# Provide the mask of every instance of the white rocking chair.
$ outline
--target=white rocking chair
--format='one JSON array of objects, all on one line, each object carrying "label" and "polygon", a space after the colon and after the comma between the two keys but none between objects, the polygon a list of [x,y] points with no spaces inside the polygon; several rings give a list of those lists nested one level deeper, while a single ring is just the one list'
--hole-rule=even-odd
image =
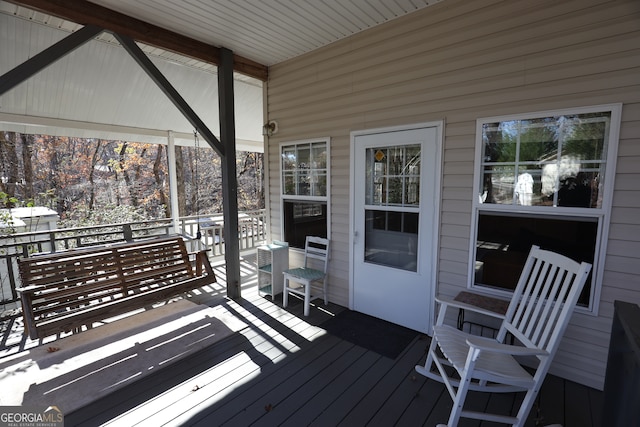
[{"label": "white rocking chair", "polygon": [[[437,299],[441,305],[425,365],[419,365],[415,368],[418,373],[444,383],[453,400],[453,405],[448,422],[448,427],[456,427],[461,417],[484,420],[520,426],[524,424],[552,361],[576,303],[591,269],[591,265],[584,262],[580,264],[564,256],[533,246],[522,272],[505,316],[452,300]],[[465,399],[469,390],[491,392],[527,392],[516,417],[464,410]],[[468,310],[503,319],[496,340],[471,335],[445,324],[445,314],[448,307]],[[533,374],[523,368],[515,356],[535,356],[538,360]],[[521,345],[509,345],[504,343],[507,333],[511,334]],[[447,372],[453,373],[452,366],[459,377],[452,378]],[[437,370],[430,370],[434,363]]]},{"label": "white rocking chair", "polygon": [[[329,254],[329,240],[321,237],[307,236],[305,246],[304,266],[302,267],[285,270],[284,272],[283,307],[287,307],[289,293],[293,293],[304,297],[304,316],[308,316],[310,311],[310,301],[321,296],[324,300],[325,305],[328,304],[327,287],[327,274]],[[320,265],[315,265],[322,268],[311,268],[314,259]]]}]

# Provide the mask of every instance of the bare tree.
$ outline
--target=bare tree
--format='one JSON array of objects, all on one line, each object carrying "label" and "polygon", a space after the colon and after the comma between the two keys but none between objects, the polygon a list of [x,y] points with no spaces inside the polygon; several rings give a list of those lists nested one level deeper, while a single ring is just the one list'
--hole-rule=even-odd
[{"label": "bare tree", "polygon": [[16,140],[19,135],[13,132],[7,132],[5,137],[4,132],[0,141],[0,157],[2,161],[2,175],[0,180],[2,185],[1,189],[8,197],[13,198],[19,196],[17,185],[19,181],[17,145]]},{"label": "bare tree", "polygon": [[24,181],[24,199],[29,200],[34,200],[35,198],[33,183],[33,167],[32,162],[34,135],[22,135],[22,140],[23,144],[22,151],[22,157]]},{"label": "bare tree", "polygon": [[182,147],[177,146],[175,147],[176,167],[176,172],[177,180],[179,188],[178,195],[178,205],[179,215],[185,215],[186,211],[186,195],[184,189],[184,181],[185,183],[184,174],[184,160],[183,151]]},{"label": "bare tree", "polygon": [[165,214],[166,217],[170,217],[171,213],[165,190],[165,179],[163,179],[162,174],[161,168],[163,159],[163,145],[157,145],[157,151],[153,167],[153,171],[156,184],[157,190],[159,194],[159,202],[163,205]]},{"label": "bare tree", "polygon": [[92,212],[95,206],[96,192],[96,185],[94,179],[96,168],[99,158],[99,153],[102,146],[102,140],[97,140],[95,149],[92,156],[91,161],[91,166],[89,171],[90,193],[88,207],[89,215]]}]

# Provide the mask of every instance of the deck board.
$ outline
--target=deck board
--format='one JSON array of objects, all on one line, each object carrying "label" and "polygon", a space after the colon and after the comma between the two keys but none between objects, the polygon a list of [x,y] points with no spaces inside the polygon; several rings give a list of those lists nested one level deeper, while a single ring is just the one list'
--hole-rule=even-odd
[{"label": "deck board", "polygon": [[[379,362],[382,357],[370,351],[360,353],[357,359],[350,365],[346,367],[341,374],[332,380],[313,401],[308,401],[304,409],[310,416],[304,421],[304,415],[301,411],[291,420],[299,425],[305,422],[308,424],[325,425],[335,425],[345,414],[351,410],[352,399],[351,401],[346,393],[353,387],[358,387],[357,383],[359,379],[370,375],[370,371]],[[331,422],[327,420],[327,416],[336,416]],[[339,405],[342,401],[346,405]],[[364,389],[360,391],[364,395]]]},{"label": "deck board", "polygon": [[238,390],[232,395],[227,396],[215,405],[198,414],[194,420],[209,419],[215,419],[220,424],[228,422],[240,412],[246,410],[255,411],[259,414],[267,410],[267,405],[274,405],[276,396],[274,391],[281,383],[285,382],[298,371],[306,366],[317,357],[316,347],[337,345],[339,341],[336,337],[327,336],[320,338],[311,345],[300,351],[296,358],[289,358],[279,363],[265,368],[262,375],[248,387],[244,387]]},{"label": "deck board", "polygon": [[[417,425],[435,425],[435,422],[441,422],[448,417],[448,411],[444,411],[444,404],[448,399],[445,389],[442,385],[434,381],[424,381],[416,394],[409,403],[402,415],[398,418],[397,425],[411,425],[419,421]],[[434,408],[439,409],[434,412]]]},{"label": "deck board", "polygon": [[310,419],[315,418],[314,411],[321,407],[317,403],[317,398],[325,387],[341,373],[344,369],[366,351],[345,341],[341,341],[335,346],[331,347],[329,351],[318,353],[316,358],[309,364],[301,368],[285,382],[282,383],[267,396],[265,396],[265,402],[274,405],[270,411],[262,410],[258,418],[253,420],[242,417],[238,419],[232,419],[227,425],[231,426],[240,425],[271,426],[277,425],[292,426],[306,425]]},{"label": "deck board", "polygon": [[[361,424],[365,422],[373,421],[380,411],[380,409],[393,394],[398,387],[405,382],[407,374],[412,375],[413,368],[424,353],[422,346],[415,345],[418,340],[414,340],[413,344],[408,347],[389,368],[374,386],[369,389],[366,394],[341,421],[339,425],[351,426]],[[416,377],[416,380],[421,382],[424,380]]]},{"label": "deck board", "polygon": [[[391,359],[380,356],[373,352],[368,352],[365,358],[362,359],[360,368],[365,370],[364,374],[353,379],[352,381],[347,381],[351,378],[341,378],[341,383],[345,387],[336,394],[330,408],[325,410],[314,420],[310,420],[309,424],[317,426],[328,426],[337,425],[350,413],[357,402],[360,402],[375,385],[381,379],[394,363]],[[352,374],[358,371],[351,371]]]},{"label": "deck board", "polygon": [[[416,364],[414,360],[416,356],[420,355],[420,346],[412,346],[411,351],[404,360],[402,372],[397,372],[397,374],[405,373],[404,377],[400,376],[400,380],[397,386],[393,391],[391,395],[383,396],[384,401],[374,415],[371,420],[372,425],[394,425],[397,420],[401,417],[407,408],[407,404],[416,398],[420,391],[424,383],[420,377],[411,368]],[[417,417],[410,421],[415,422],[425,415],[423,414],[416,414]],[[391,375],[397,375],[392,373]]]},{"label": "deck board", "polygon": [[[179,384],[163,393],[161,397],[153,399],[153,404],[146,402],[144,411],[132,411],[135,416],[128,414],[116,420],[118,424],[136,425],[141,414],[144,421],[150,425],[162,425],[154,423],[157,419],[166,422],[175,418],[175,414],[180,414],[180,419],[188,418],[197,412],[197,408],[206,406],[205,402],[223,398],[244,384],[254,381],[264,368],[284,358],[302,344],[307,342],[322,331],[296,319],[290,318],[287,332],[296,334],[288,339],[273,339],[274,333],[263,326],[261,330],[250,327],[240,333],[236,339],[222,343],[218,346],[227,348],[219,357],[210,358],[202,357],[188,360],[190,376],[188,383]],[[191,392],[195,386],[199,387],[196,392]]]},{"label": "deck board", "polygon": [[[195,301],[224,309],[247,324],[246,328],[172,365],[129,385],[118,391],[65,416],[66,426],[123,425],[129,426],[190,425],[198,426],[239,425],[272,426],[301,426],[420,425],[432,427],[447,420],[452,401],[442,385],[415,373],[413,366],[424,361],[429,338],[419,335],[395,361],[324,332],[322,323],[345,309],[333,304],[312,308],[310,317],[302,317],[302,304],[295,301],[284,310],[279,300],[260,296],[247,286],[240,301],[224,299],[217,288],[213,293],[194,296]],[[567,427],[600,426],[599,407],[588,413],[586,406],[602,405],[601,392],[548,375],[540,394],[540,408],[532,410],[526,427],[535,427],[535,417],[542,417],[543,424],[560,423]],[[479,409],[500,408],[509,413],[521,396],[496,394],[472,399]],[[466,420],[460,426],[491,427],[499,424]]]},{"label": "deck board", "polygon": [[565,425],[588,425],[591,421],[591,415],[589,407],[589,397],[588,388],[579,384],[571,382],[567,382],[565,385]]},{"label": "deck board", "polygon": [[[589,401],[588,405],[590,410],[591,420],[603,420],[604,396],[603,392],[590,388],[588,388]],[[598,426],[601,424],[597,424]]]},{"label": "deck board", "polygon": [[[509,393],[504,393],[502,394],[496,394],[492,395],[490,400],[489,400],[484,408],[488,413],[498,413],[509,414],[518,411],[518,406],[515,406],[516,399],[516,395]],[[478,425],[485,427],[503,426],[505,425],[486,421]],[[523,399],[517,399],[518,403]]]},{"label": "deck board", "polygon": [[[564,414],[564,405],[565,383],[561,378],[551,375],[547,375],[544,385],[539,394],[538,399],[531,411],[532,417],[539,419],[542,425],[551,424],[547,421],[555,420],[553,421],[565,425]],[[558,399],[562,399],[561,405]]]}]

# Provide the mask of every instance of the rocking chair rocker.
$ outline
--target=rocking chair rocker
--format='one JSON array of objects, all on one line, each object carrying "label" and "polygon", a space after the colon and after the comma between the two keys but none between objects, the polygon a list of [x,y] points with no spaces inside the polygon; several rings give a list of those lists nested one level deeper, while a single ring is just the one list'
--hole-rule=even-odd
[{"label": "rocking chair rocker", "polygon": [[[418,373],[444,383],[454,402],[448,422],[448,427],[456,427],[461,417],[478,419],[520,426],[524,424],[552,361],[576,303],[591,269],[591,265],[584,262],[580,264],[564,256],[533,246],[523,269],[507,311],[504,316],[470,305],[447,299],[437,299],[441,305],[425,365],[419,365],[415,368]],[[469,390],[491,392],[527,392],[516,417],[464,410],[465,399]],[[444,324],[447,307],[476,311],[503,320],[496,339],[490,339],[469,334]],[[517,361],[516,356],[534,356],[539,360],[532,374]],[[521,345],[509,345],[504,343],[507,333],[511,334]],[[449,373],[455,371],[459,377],[452,378]],[[438,370],[431,370],[433,363]]]}]

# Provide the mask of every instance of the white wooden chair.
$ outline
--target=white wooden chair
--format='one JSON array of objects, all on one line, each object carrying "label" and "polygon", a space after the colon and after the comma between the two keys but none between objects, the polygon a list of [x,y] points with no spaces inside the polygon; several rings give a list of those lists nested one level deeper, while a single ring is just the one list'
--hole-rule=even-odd
[{"label": "white wooden chair", "polygon": [[[478,419],[520,426],[524,424],[552,361],[576,303],[591,269],[591,265],[584,262],[580,264],[564,256],[533,246],[523,269],[507,311],[504,316],[453,300],[437,299],[441,305],[425,365],[416,365],[416,372],[444,383],[453,400],[453,405],[448,422],[448,427],[456,427],[461,417]],[[515,417],[464,410],[465,399],[469,390],[492,392],[526,392],[518,413]],[[445,324],[446,310],[450,307],[478,312],[503,319],[496,340],[471,335]],[[519,356],[535,356],[538,360],[531,373],[515,359]],[[508,332],[519,342],[516,346],[503,343]],[[433,363],[437,369],[431,371]]]},{"label": "white wooden chair", "polygon": [[[329,239],[311,236],[307,236],[305,243],[304,267],[285,270],[284,273],[283,306],[287,308],[289,292],[304,297],[304,316],[309,315],[311,301],[321,296],[324,298],[325,305],[328,304],[327,289],[327,274],[329,255]],[[312,265],[320,268],[313,268]]]}]

